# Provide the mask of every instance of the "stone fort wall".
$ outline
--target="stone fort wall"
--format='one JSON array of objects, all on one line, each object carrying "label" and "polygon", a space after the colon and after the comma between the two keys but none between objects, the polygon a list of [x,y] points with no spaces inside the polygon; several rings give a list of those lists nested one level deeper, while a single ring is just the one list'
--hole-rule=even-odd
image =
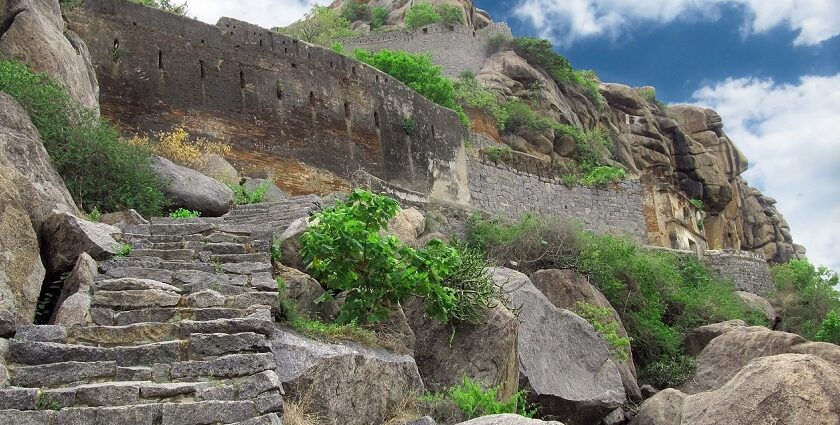
[{"label": "stone fort wall", "polygon": [[[102,115],[131,131],[151,133],[182,125],[192,134],[232,144],[232,161],[244,174],[267,173],[275,176],[283,189],[291,193],[325,193],[349,188],[352,173],[361,169],[391,183],[449,202],[467,203],[468,197],[462,139],[467,134],[453,111],[435,105],[406,86],[371,67],[331,51],[236,20],[223,19],[215,26],[120,0],[87,0],[84,5],[68,13],[69,26],[87,42],[100,83]],[[413,118],[417,130],[408,135],[403,126],[404,118]]]},{"label": "stone fort wall", "polygon": [[759,255],[746,251],[724,250],[710,250],[705,252],[705,260],[708,266],[719,275],[734,282],[737,290],[754,293],[763,296],[775,292],[775,284],[768,263]]},{"label": "stone fort wall", "polygon": [[383,49],[396,50],[402,50],[413,53],[430,53],[435,63],[442,66],[442,72],[447,76],[456,77],[466,70],[470,70],[477,73],[482,67],[487,56],[487,42],[496,35],[512,36],[510,28],[504,23],[493,23],[484,28],[477,30],[465,25],[433,24],[411,32],[397,31],[367,35],[348,39],[343,42],[345,48],[349,51],[359,48],[376,52]]}]

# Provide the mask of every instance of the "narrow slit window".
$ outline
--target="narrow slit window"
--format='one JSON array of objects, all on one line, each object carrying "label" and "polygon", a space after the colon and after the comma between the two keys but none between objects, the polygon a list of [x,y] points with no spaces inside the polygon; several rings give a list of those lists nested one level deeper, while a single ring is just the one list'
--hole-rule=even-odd
[{"label": "narrow slit window", "polygon": [[276,84],[276,95],[278,100],[282,100],[283,98],[283,91],[282,84],[278,81]]},{"label": "narrow slit window", "polygon": [[199,61],[200,69],[200,75],[202,80],[206,79],[205,62],[202,60]]},{"label": "narrow slit window", "polygon": [[239,74],[240,80],[240,86],[243,90],[245,87],[245,77],[243,69],[242,71],[241,69]]},{"label": "narrow slit window", "polygon": [[158,63],[159,69],[163,69],[164,68],[163,55],[162,50],[159,50],[158,55]]},{"label": "narrow slit window", "polygon": [[352,68],[352,74],[355,75],[356,75],[356,68],[354,65]]},{"label": "narrow slit window", "polygon": [[344,108],[345,118],[350,118],[350,116],[351,106],[349,102],[345,102],[344,104]]},{"label": "narrow slit window", "polygon": [[310,91],[309,96],[309,100],[310,104],[314,104],[315,102],[315,96],[314,91]]},{"label": "narrow slit window", "polygon": [[376,128],[379,128],[380,126],[380,121],[378,111],[375,111],[374,114],[374,123]]}]

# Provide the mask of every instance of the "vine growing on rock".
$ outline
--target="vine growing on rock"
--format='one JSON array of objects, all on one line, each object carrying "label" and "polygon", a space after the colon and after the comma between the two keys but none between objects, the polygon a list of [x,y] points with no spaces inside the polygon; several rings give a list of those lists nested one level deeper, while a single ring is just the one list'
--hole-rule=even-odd
[{"label": "vine growing on rock", "polygon": [[73,101],[64,88],[43,74],[35,73],[19,62],[11,61],[0,61],[0,91],[7,93],[20,103],[38,130],[55,167],[76,202],[85,210],[118,211],[132,208],[144,215],[159,215],[168,202],[161,191],[162,183],[151,170],[151,155],[148,149],[130,144],[121,139],[121,134],[117,129]]}]

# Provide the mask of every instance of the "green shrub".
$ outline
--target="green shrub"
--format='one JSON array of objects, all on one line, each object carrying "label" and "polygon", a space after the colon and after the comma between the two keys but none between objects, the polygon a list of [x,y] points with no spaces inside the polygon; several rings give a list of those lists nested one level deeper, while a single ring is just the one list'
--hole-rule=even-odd
[{"label": "green shrub", "polygon": [[515,393],[509,400],[499,402],[498,388],[485,389],[481,385],[467,377],[464,377],[463,383],[452,387],[447,390],[443,397],[451,399],[459,409],[470,418],[474,418],[483,416],[508,413],[515,414],[530,418],[534,417],[537,410],[526,402],[526,391],[522,390]]},{"label": "green shrub", "polygon": [[512,49],[515,42],[513,38],[507,35],[503,34],[497,34],[490,38],[487,43],[487,52],[491,55],[498,52],[505,51]]},{"label": "green shrub", "polygon": [[595,329],[602,337],[608,345],[611,353],[617,360],[626,361],[629,357],[630,339],[619,334],[619,323],[613,318],[611,309],[604,307],[599,307],[583,302],[577,302],[574,308],[574,313],[582,318],[592,324]]},{"label": "green shrub", "polygon": [[799,334],[808,339],[815,340],[823,322],[832,311],[840,311],[840,294],[837,290],[838,282],[838,275],[824,266],[816,267],[806,260],[791,260],[789,263],[773,266],[773,274],[776,284],[775,304],[779,306],[782,319],[781,326],[782,330]]},{"label": "green shrub", "polygon": [[815,339],[816,341],[827,342],[836,344],[840,344],[840,315],[835,311],[830,311],[823,321],[817,334]]},{"label": "green shrub", "polygon": [[371,30],[378,30],[386,25],[388,20],[388,11],[383,7],[379,6],[372,9],[372,17],[370,23]]},{"label": "green shrub", "polygon": [[353,52],[353,56],[358,60],[368,64],[390,75],[408,86],[433,102],[455,111],[464,125],[469,127],[469,121],[462,107],[455,102],[455,90],[452,81],[442,76],[440,66],[434,64],[429,54],[412,54],[401,50],[395,51],[384,49],[374,53],[358,49]]},{"label": "green shrub", "polygon": [[234,193],[234,205],[242,205],[255,204],[264,202],[266,193],[270,185],[270,182],[264,182],[256,187],[252,190],[249,190],[246,186],[242,185],[228,184],[228,186]]},{"label": "green shrub", "polygon": [[452,4],[439,4],[436,9],[437,12],[441,18],[441,22],[448,24],[465,24],[465,18],[462,9]]},{"label": "green shrub", "polygon": [[529,37],[518,37],[513,42],[514,49],[518,55],[524,58],[530,63],[538,66],[545,70],[552,79],[559,84],[575,85],[581,88],[586,96],[598,107],[603,107],[605,102],[598,88],[600,81],[594,71],[584,70],[576,71],[568,60],[554,51],[551,43],[547,40]]},{"label": "green shrub", "polygon": [[155,8],[171,13],[181,16],[185,16],[188,12],[188,6],[186,2],[182,4],[178,4],[170,0],[130,0],[135,3],[142,4],[149,7]]},{"label": "green shrub", "polygon": [[696,368],[696,360],[690,356],[684,355],[676,355],[678,356],[664,358],[653,362],[645,366],[639,373],[639,382],[644,382],[660,389],[678,387],[687,381],[692,375]]},{"label": "green shrub", "polygon": [[98,208],[99,207],[94,207],[91,211],[91,212],[87,214],[87,218],[89,221],[98,222],[101,220],[102,214]]},{"label": "green shrub", "polygon": [[511,157],[512,153],[512,149],[506,145],[500,146],[492,146],[483,150],[489,158],[495,163],[497,163],[503,160]]},{"label": "green shrub", "polygon": [[409,135],[413,134],[416,130],[417,126],[416,122],[413,118],[409,117],[405,117],[403,121],[403,128],[407,135]]},{"label": "green shrub", "polygon": [[407,28],[412,31],[424,26],[436,23],[441,22],[442,18],[433,5],[423,2],[413,4],[404,15],[404,22]]},{"label": "green shrub", "polygon": [[162,183],[151,170],[151,155],[145,148],[128,144],[121,140],[117,129],[76,104],[62,87],[43,74],[32,73],[24,64],[12,61],[0,61],[0,90],[15,98],[24,108],[39,132],[52,161],[74,199],[83,208],[89,210],[97,209],[104,212],[134,209],[144,215],[159,215],[168,202],[161,191]]},{"label": "green shrub", "polygon": [[356,21],[367,20],[371,12],[370,7],[366,4],[362,3],[358,0],[347,0],[342,7],[340,13],[341,17],[352,23]]},{"label": "green shrub", "polygon": [[698,211],[704,211],[704,203],[699,199],[691,199],[690,202]]},{"label": "green shrub", "polygon": [[642,88],[636,89],[637,93],[650,103],[656,105],[659,110],[663,113],[667,113],[667,105],[657,99],[656,91],[655,88],[649,87],[644,87]]},{"label": "green shrub", "polygon": [[179,208],[169,214],[170,219],[171,218],[183,219],[196,218],[200,217],[201,213],[197,211],[188,210],[183,208]]},{"label": "green shrub", "polygon": [[533,134],[539,133],[547,129],[552,127],[553,123],[551,120],[537,115],[529,105],[522,101],[518,100],[513,100],[506,102],[503,106],[505,111],[506,121],[499,129],[515,133],[521,131]]},{"label": "green shrub", "polygon": [[313,5],[312,9],[305,15],[304,19],[294,23],[286,27],[276,27],[271,30],[279,33],[300,39],[307,42],[323,46],[330,46],[341,39],[354,36],[355,34],[351,28],[351,22],[340,15],[340,11],[323,6]]},{"label": "green shrub", "polygon": [[465,71],[454,84],[455,94],[456,101],[463,106],[481,110],[492,118],[499,129],[503,130],[508,120],[508,115],[505,102],[501,100],[497,93],[487,88],[480,85],[471,71]]},{"label": "green shrub", "polygon": [[120,257],[125,257],[131,254],[131,253],[133,249],[132,245],[125,243],[127,244],[122,244],[120,248],[115,256]]},{"label": "green shrub", "polygon": [[608,185],[611,183],[623,180],[627,175],[624,169],[611,166],[596,166],[589,171],[584,177],[580,179],[580,184],[591,187],[603,187]]}]

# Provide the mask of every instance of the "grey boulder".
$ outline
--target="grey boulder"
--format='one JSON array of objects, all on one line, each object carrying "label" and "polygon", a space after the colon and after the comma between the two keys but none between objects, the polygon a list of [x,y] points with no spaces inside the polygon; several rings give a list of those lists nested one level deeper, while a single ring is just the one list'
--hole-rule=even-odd
[{"label": "grey boulder", "polygon": [[538,425],[542,424],[549,425],[564,425],[560,422],[554,421],[544,421],[537,419],[532,419],[513,414],[496,414],[477,418],[458,424],[459,425]]},{"label": "grey boulder", "polygon": [[520,376],[520,387],[528,391],[531,399],[540,405],[543,413],[584,425],[595,424],[627,400],[619,371],[612,359],[606,344],[597,334],[591,324],[570,312],[556,307],[538,290],[526,275],[513,270],[502,268],[489,269],[493,280],[508,293],[513,308],[519,311],[518,349]]},{"label": "grey boulder", "polygon": [[223,215],[229,211],[233,203],[234,193],[228,186],[195,170],[176,164],[169,160],[155,155],[152,162],[152,170],[164,183],[163,192],[171,200],[173,208],[184,208],[190,210],[198,211],[204,216],[214,217]]},{"label": "grey boulder", "polygon": [[44,225],[42,241],[44,242],[43,250],[47,264],[47,270],[52,273],[58,273],[69,270],[73,267],[80,254],[87,253],[95,260],[105,260],[118,253],[122,245],[116,241],[112,235],[118,235],[122,232],[116,227],[100,223],[87,221],[68,213],[54,211],[47,219]]},{"label": "grey boulder", "polygon": [[264,186],[266,188],[264,194],[264,202],[278,202],[287,199],[287,195],[271,180],[258,178],[244,178],[245,181],[243,185],[247,191],[252,192]]},{"label": "grey boulder", "polygon": [[90,315],[91,295],[91,288],[98,273],[98,267],[96,261],[86,253],[82,253],[78,258],[73,269],[63,283],[62,290],[56,305],[57,307],[49,323],[69,327],[76,325],[84,325],[93,322]]},{"label": "grey boulder", "polygon": [[328,423],[355,425],[384,423],[388,413],[401,406],[407,399],[423,392],[423,384],[414,361],[411,357],[374,350],[350,344],[329,344],[306,338],[288,330],[277,328],[270,342],[278,366],[276,371],[287,390],[287,399],[309,406],[310,413],[316,413]]}]

